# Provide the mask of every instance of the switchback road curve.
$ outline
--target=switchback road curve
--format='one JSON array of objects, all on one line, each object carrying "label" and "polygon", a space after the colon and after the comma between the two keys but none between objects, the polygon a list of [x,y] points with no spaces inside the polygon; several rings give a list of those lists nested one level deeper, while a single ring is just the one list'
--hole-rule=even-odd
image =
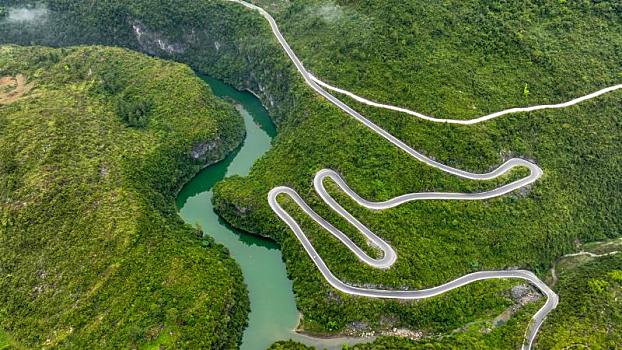
[{"label": "switchback road curve", "polygon": [[523,350],[529,350],[545,317],[558,305],[558,296],[532,272],[523,270],[482,271],[468,274],[436,287],[412,291],[362,288],[350,285],[342,281],[333,274],[311,243],[296,221],[282,208],[277,199],[281,195],[288,196],[312,219],[338,239],[363,262],[375,268],[388,269],[395,263],[397,256],[392,247],[362,224],[332,198],[325,189],[324,180],[329,179],[338,185],[341,190],[360,205],[372,210],[381,210],[395,207],[408,202],[419,200],[482,200],[500,196],[533,183],[542,175],[542,170],[535,164],[519,158],[511,159],[489,173],[479,174],[457,169],[433,160],[418,152],[353,109],[325,90],[325,88],[349,96],[360,102],[377,107],[403,112],[429,121],[459,124],[474,124],[508,114],[571,106],[615,90],[622,89],[622,85],[613,86],[567,102],[555,105],[546,105],[509,109],[486,116],[470,120],[440,119],[398,107],[373,102],[349,92],[332,86],[319,80],[306,70],[279,30],[276,22],[268,12],[257,6],[241,0],[227,0],[257,11],[268,21],[277,40],[308,85],[315,91],[336,106],[394,145],[418,160],[430,166],[465,179],[478,180],[489,180],[494,179],[517,167],[527,167],[531,173],[523,178],[489,191],[478,193],[452,193],[434,192],[406,194],[383,202],[372,202],[364,199],[350,189],[340,175],[332,170],[324,169],[317,173],[314,180],[315,190],[328,206],[351,224],[375,246],[382,250],[384,256],[379,259],[372,258],[359,247],[345,234],[325,220],[309,207],[296,191],[288,187],[276,187],[269,192],[268,201],[273,211],[288,225],[329,284],[344,293],[366,297],[400,299],[422,299],[432,297],[477,281],[492,279],[521,279],[530,283],[546,296],[547,300],[543,307],[536,312],[529,325],[522,346]]}]

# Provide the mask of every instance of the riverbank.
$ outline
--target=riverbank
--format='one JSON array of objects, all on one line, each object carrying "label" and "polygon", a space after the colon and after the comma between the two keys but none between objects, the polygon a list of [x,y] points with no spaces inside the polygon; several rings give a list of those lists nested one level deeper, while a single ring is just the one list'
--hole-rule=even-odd
[{"label": "riverbank", "polygon": [[[307,328],[322,332],[337,332],[362,319],[375,326],[386,318],[397,326],[442,333],[504,310],[509,304],[502,291],[511,288],[503,283],[480,285],[429,303],[370,302],[337,294],[313,271],[314,266],[288,232],[277,223],[265,202],[265,194],[274,186],[288,184],[315,203],[310,179],[316,171],[329,166],[343,173],[349,184],[366,198],[381,200],[418,190],[482,191],[469,182],[457,182],[424,168],[397,154],[336,109],[314,96],[297,75],[260,17],[217,2],[175,2],[174,6],[149,4],[139,0],[118,6],[119,12],[112,15],[107,7],[89,7],[80,2],[67,3],[66,11],[42,38],[66,45],[71,33],[81,33],[72,40],[123,45],[192,64],[243,89],[255,90],[270,107],[274,120],[285,129],[277,143],[248,179],[232,178],[219,186],[225,217],[236,226],[252,232],[270,233],[281,244]],[[310,15],[315,4],[294,3],[277,18],[293,48],[318,77],[374,100],[397,104],[439,116],[467,118],[516,105],[561,102],[618,81],[619,62],[615,49],[621,33],[615,13],[596,3],[516,2],[492,7],[479,1],[464,1],[451,8],[433,3],[388,1],[381,4],[341,4],[345,14],[337,22]],[[417,203],[385,213],[356,212],[372,228],[392,227],[381,235],[400,246],[402,259],[386,274],[375,274],[362,268],[310,222],[305,229],[327,245],[321,247],[329,265],[348,266],[336,274],[354,283],[397,288],[426,288],[476,270],[520,266],[544,272],[555,258],[572,251],[576,240],[588,241],[620,235],[619,163],[615,161],[621,140],[610,131],[619,129],[619,100],[616,95],[562,112],[537,112],[524,116],[510,116],[469,129],[426,123],[353,102],[354,107],[405,142],[444,163],[472,171],[487,171],[514,155],[536,160],[547,175],[527,193],[517,193],[483,203]],[[139,21],[147,36],[138,39],[130,24]],[[168,53],[157,46],[163,41],[184,51]],[[504,26],[508,13],[517,21]],[[351,209],[347,198],[338,198]],[[332,223],[340,217],[329,214]]]},{"label": "riverbank", "polygon": [[[58,49],[35,47],[0,46],[0,81],[9,82],[0,90],[9,97],[0,106],[0,328],[6,335],[2,341],[12,346],[18,342],[25,348],[140,348],[145,347],[236,348],[241,341],[248,310],[248,300],[240,269],[219,245],[202,245],[195,228],[185,225],[175,213],[174,198],[178,185],[205,165],[220,160],[242,141],[243,131],[242,119],[232,106],[213,96],[203,82],[186,65],[158,59],[124,49],[86,46]],[[14,91],[20,84],[31,88]]]},{"label": "riverbank", "polygon": [[239,92],[217,80],[201,75],[218,97],[233,100],[245,123],[246,135],[242,145],[220,162],[204,169],[183,187],[176,200],[180,215],[188,224],[199,226],[207,237],[224,246],[241,268],[249,291],[250,309],[248,325],[244,332],[241,349],[246,350],[263,350],[276,340],[288,338],[292,329],[296,326],[298,315],[292,291],[291,281],[287,277],[281,254],[275,242],[235,230],[220,219],[213,209],[212,200],[214,185],[226,177],[247,175],[251,167],[271,146],[271,140],[276,135],[276,131],[261,103],[250,93]]},{"label": "riverbank", "polygon": [[249,92],[239,92],[232,87],[205,75],[200,75],[210,86],[215,95],[233,101],[244,119],[246,131],[246,136],[241,146],[220,162],[204,169],[184,186],[178,195],[177,204],[181,216],[188,224],[200,226],[206,236],[225,246],[241,268],[249,291],[250,305],[249,322],[243,337],[241,350],[264,350],[276,341],[292,339],[311,346],[329,349],[341,349],[344,344],[354,344],[373,341],[372,337],[354,337],[318,336],[296,332],[300,318],[292,288],[278,245],[272,240],[253,234],[239,231],[231,227],[215,213],[212,202],[213,194],[212,189],[222,179],[233,176],[246,176],[255,162],[270,149],[272,139],[276,134],[276,130],[260,100]]}]

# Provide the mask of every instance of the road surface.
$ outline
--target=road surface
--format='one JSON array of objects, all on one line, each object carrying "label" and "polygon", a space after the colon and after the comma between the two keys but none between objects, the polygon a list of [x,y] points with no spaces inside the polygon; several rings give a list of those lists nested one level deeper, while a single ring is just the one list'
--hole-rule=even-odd
[{"label": "road surface", "polygon": [[533,183],[544,173],[536,164],[517,158],[510,159],[491,172],[482,174],[473,173],[440,163],[418,152],[353,109],[324,89],[328,89],[348,96],[360,102],[377,107],[407,113],[432,122],[463,124],[474,124],[509,114],[548,109],[568,107],[622,88],[622,84],[609,87],[564,103],[518,108],[513,108],[470,120],[440,119],[399,107],[373,102],[342,89],[330,85],[321,81],[306,70],[279,30],[276,21],[264,9],[241,0],[227,0],[259,12],[269,23],[276,38],[305,81],[312,89],[342,110],[394,145],[418,160],[430,166],[465,179],[478,180],[489,180],[494,179],[517,167],[526,167],[531,172],[526,177],[489,191],[478,193],[454,193],[432,192],[407,194],[382,202],[372,202],[364,199],[350,189],[338,173],[329,169],[322,170],[316,174],[314,181],[315,190],[327,205],[359,230],[371,243],[383,252],[382,258],[376,259],[369,256],[346,235],[312,210],[298,194],[295,190],[288,187],[276,187],[269,192],[268,199],[271,208],[292,230],[321,273],[331,286],[345,293],[366,297],[400,299],[422,299],[436,296],[477,281],[492,279],[521,279],[530,283],[546,296],[547,300],[543,307],[536,312],[528,326],[522,348],[527,350],[531,348],[538,331],[545,318],[558,305],[558,297],[546,284],[530,271],[516,270],[482,271],[468,274],[436,287],[411,291],[362,288],[353,286],[343,282],[333,274],[311,243],[296,221],[282,208],[277,199],[281,195],[289,196],[306,214],[339,240],[363,262],[375,268],[388,269],[396,262],[397,255],[390,245],[372,232],[335,201],[324,188],[324,180],[328,178],[338,185],[344,192],[361,206],[374,210],[382,210],[392,208],[407,202],[419,200],[482,200],[500,196]]}]

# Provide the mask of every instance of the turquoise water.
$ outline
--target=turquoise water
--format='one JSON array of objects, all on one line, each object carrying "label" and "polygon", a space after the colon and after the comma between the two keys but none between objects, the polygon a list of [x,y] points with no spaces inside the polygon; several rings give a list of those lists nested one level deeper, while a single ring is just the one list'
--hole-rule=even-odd
[{"label": "turquoise water", "polygon": [[292,282],[288,279],[279,247],[272,241],[238,231],[226,224],[214,211],[212,203],[214,185],[226,177],[234,175],[247,176],[254,162],[270,149],[272,139],[276,134],[276,130],[260,101],[250,93],[240,92],[217,80],[206,77],[202,77],[211,87],[216,96],[235,100],[237,108],[244,119],[247,134],[243,145],[224,160],[203,170],[183,188],[176,201],[182,218],[191,225],[199,225],[205,233],[228,248],[232,256],[240,265],[248,288],[251,307],[248,326],[243,337],[242,350],[263,350],[276,341],[292,339],[323,349],[340,349],[343,342],[354,343],[362,340],[342,338],[334,339],[318,339],[302,336],[293,331],[298,324],[299,316],[292,289]]},{"label": "turquoise water", "polygon": [[239,232],[222,221],[213,210],[212,199],[213,195],[212,188],[219,181],[226,177],[234,175],[248,176],[251,165],[270,148],[272,139],[276,134],[275,128],[262,105],[252,94],[239,92],[216,80],[205,78],[217,96],[235,99],[238,109],[244,118],[247,134],[243,146],[221,162],[205,169],[182,189],[178,197],[177,203],[182,218],[188,223],[201,225],[203,231],[228,248],[232,256],[241,267],[248,287],[251,305],[248,328],[244,334],[242,349],[248,350],[265,349],[276,340],[289,339],[299,319],[292,290],[292,283],[287,277],[281,254],[276,244],[268,240]]}]

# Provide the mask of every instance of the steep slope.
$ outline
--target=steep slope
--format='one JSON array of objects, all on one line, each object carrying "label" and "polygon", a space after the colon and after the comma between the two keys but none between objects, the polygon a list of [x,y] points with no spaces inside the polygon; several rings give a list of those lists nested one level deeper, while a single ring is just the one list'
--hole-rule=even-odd
[{"label": "steep slope", "polygon": [[127,50],[96,47],[57,49],[2,46],[0,52],[0,105],[0,328],[10,335],[11,341],[35,348],[133,348],[160,344],[177,348],[230,348],[239,343],[249,307],[240,270],[222,247],[197,238],[197,230],[183,224],[174,207],[174,198],[181,184],[202,167],[221,159],[241,141],[243,133],[242,119],[232,107],[215,98],[204,83],[186,66],[154,59]]},{"label": "steep slope", "polygon": [[[354,190],[369,200],[382,200],[413,191],[479,191],[499,185],[458,180],[410,159],[306,88],[258,14],[226,1],[163,2],[106,0],[91,4],[61,0],[48,1],[53,31],[35,24],[5,29],[10,33],[30,33],[28,39],[10,35],[0,40],[35,40],[60,45],[76,42],[112,42],[183,61],[260,95],[282,131],[272,151],[256,165],[250,177],[230,179],[216,188],[216,205],[224,217],[238,227],[274,238],[281,243],[304,319],[301,327],[312,332],[356,332],[404,327],[430,334],[445,333],[478,321],[484,331],[494,318],[512,304],[508,283],[481,283],[425,302],[408,303],[353,298],[333,291],[323,280],[295,238],[273,214],[265,199],[272,186],[287,185],[297,189],[315,210],[364,246],[364,241],[313,194],[312,176],[323,167],[339,171]],[[469,118],[508,107],[565,101],[620,82],[621,23],[619,1],[509,1],[505,2],[449,1],[442,4],[420,1],[256,1],[274,15],[289,42],[308,68],[324,80],[380,102],[393,103],[443,118]],[[486,172],[511,157],[524,157],[544,168],[545,176],[530,189],[485,202],[417,202],[380,213],[362,210],[332,187],[331,195],[365,224],[396,247],[400,259],[388,273],[364,268],[345,248],[301,215],[296,215],[335,275],[353,284],[413,289],[436,285],[471,271],[517,267],[528,268],[542,275],[556,258],[576,249],[576,243],[621,235],[620,137],[620,91],[565,110],[518,114],[473,127],[432,124],[415,118],[370,108],[345,98],[346,102],[415,148],[443,163],[471,171]],[[525,324],[505,338],[521,340]],[[499,181],[508,182],[519,173]]]},{"label": "steep slope", "polygon": [[[542,166],[546,175],[528,190],[485,202],[416,202],[383,212],[362,210],[334,186],[329,192],[361,222],[397,249],[398,261],[388,272],[368,269],[332,237],[305,218],[293,204],[286,203],[335,275],[348,283],[365,287],[412,289],[435,286],[471,271],[523,267],[542,273],[556,257],[573,250],[576,242],[620,236],[619,161],[617,150],[620,146],[619,91],[608,96],[564,110],[517,114],[472,127],[432,124],[410,116],[374,109],[344,98],[346,102],[410,145],[442,163],[477,172],[487,172],[511,157],[524,157]],[[311,70],[321,78],[335,76],[331,82],[382,102],[397,103],[443,118],[468,118],[511,106],[562,102],[619,81],[620,20],[615,9],[603,4],[510,3],[495,10],[495,14],[473,2],[443,5],[442,13],[471,12],[475,16],[447,17],[422,16],[425,20],[399,20],[407,11],[433,13],[435,5],[420,3],[400,3],[401,11],[386,3],[342,3],[325,12],[319,4],[332,5],[328,2],[286,4],[263,1],[265,8],[272,11],[293,48]],[[464,324],[478,319],[485,331],[504,303],[502,296],[482,285],[424,303],[409,304],[365,300],[335,294],[328,286],[322,293],[308,291],[325,282],[308,274],[314,265],[295,247],[299,243],[287,233],[281,235],[270,220],[262,195],[274,186],[285,185],[295,188],[312,207],[363,247],[365,243],[313,193],[312,177],[321,168],[331,168],[341,173],[351,187],[365,199],[381,201],[407,193],[423,191],[479,192],[488,185],[458,180],[419,163],[394,150],[357,123],[337,117],[328,108],[302,122],[300,127],[275,147],[270,155],[259,163],[249,179],[231,179],[218,187],[216,201],[226,219],[255,232],[267,232],[282,241],[305,316],[303,323],[307,330],[361,329],[366,330],[391,326],[414,328],[430,334],[458,329]],[[450,23],[449,37],[422,36],[416,45],[385,44],[390,38],[383,34],[388,28],[394,31],[398,40],[413,27],[434,30]],[[495,32],[494,22],[511,15],[531,26],[503,27],[504,33]],[[438,56],[455,58],[436,68],[409,69],[408,63],[432,61]],[[545,61],[518,54],[532,46],[534,50],[548,47]],[[407,95],[412,90],[425,90],[426,101],[416,108],[412,104],[420,99]],[[449,92],[466,97],[466,102],[448,98]],[[516,327],[517,335],[506,339],[520,339],[524,328]],[[484,22],[475,29],[469,27],[470,20]],[[491,91],[473,91],[481,84]],[[559,30],[566,25],[574,29],[570,33]],[[561,344],[572,344],[572,339],[560,339]],[[366,13],[367,23],[356,22]],[[373,93],[363,90],[374,83]],[[377,53],[383,63],[374,65]],[[470,69],[478,69],[476,74],[466,75]],[[408,90],[397,88],[410,82]],[[445,73],[446,80],[433,75]],[[459,30],[470,29],[467,37]],[[524,36],[523,42],[511,39]],[[469,62],[468,57],[483,59]],[[371,52],[381,46],[383,52]],[[504,347],[518,346],[519,342]]]}]

